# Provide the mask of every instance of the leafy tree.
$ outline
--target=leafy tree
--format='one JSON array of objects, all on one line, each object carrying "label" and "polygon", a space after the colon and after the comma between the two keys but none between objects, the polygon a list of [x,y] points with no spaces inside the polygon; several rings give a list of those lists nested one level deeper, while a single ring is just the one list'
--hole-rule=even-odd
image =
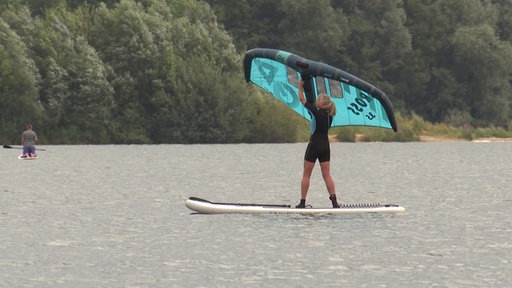
[{"label": "leafy tree", "polygon": [[412,36],[412,47],[413,51],[407,58],[404,69],[400,71],[399,79],[396,83],[397,94],[402,101],[404,107],[408,110],[413,110],[430,121],[439,121],[443,118],[446,111],[462,107],[455,107],[457,104],[446,102],[452,98],[456,99],[461,93],[452,94],[461,88],[449,69],[444,68],[450,34],[449,19],[436,1],[412,1],[405,0],[404,7],[408,16],[406,25]]},{"label": "leafy tree", "polygon": [[113,73],[110,82],[114,90],[114,98],[117,105],[113,116],[114,142],[119,143],[150,143],[148,117],[146,110],[150,97],[156,91],[153,82],[155,75],[155,67],[158,63],[156,56],[158,50],[154,41],[153,35],[145,22],[145,11],[142,5],[130,0],[123,0],[112,9],[108,9],[105,5],[100,5],[96,12],[87,38],[91,44],[99,53],[100,58],[111,68]]},{"label": "leafy tree", "polygon": [[31,123],[36,127],[40,126],[41,114],[41,107],[38,100],[38,91],[39,75],[36,67],[34,63],[30,58],[27,48],[20,38],[1,17],[0,20],[0,124],[0,138],[7,142],[19,142],[20,129],[23,129],[27,123]]},{"label": "leafy tree", "polygon": [[384,1],[364,0],[362,1],[348,1],[338,4],[347,17],[350,30],[350,34],[347,40],[347,53],[342,56],[342,61],[347,69],[354,74],[375,84],[379,87],[393,99],[395,98],[392,83],[398,80],[399,71],[404,67],[405,61],[412,49],[411,36],[408,30],[405,26],[406,20],[405,12],[400,4],[401,0],[388,0]]},{"label": "leafy tree", "polygon": [[[309,133],[309,122],[294,112],[278,100],[271,96],[261,91],[257,91],[256,93],[252,93],[251,98],[247,99],[250,104],[246,112],[250,120],[246,125],[248,132],[243,142],[253,143],[264,142],[279,143],[283,143],[299,141],[306,141]],[[255,87],[253,89],[260,89]]]},{"label": "leafy tree", "polygon": [[40,16],[44,15],[45,11],[50,9],[53,8],[61,6],[66,5],[66,0],[46,0],[42,1],[38,0],[19,0],[27,7],[29,7],[32,15]]},{"label": "leafy tree", "polygon": [[163,90],[153,100],[152,110],[155,112],[152,123],[152,138],[159,142],[195,143],[199,142],[212,143],[229,143],[242,141],[247,133],[248,115],[246,111],[250,102],[246,98],[248,93],[247,86],[242,85],[241,60],[235,49],[229,36],[218,25],[212,12],[208,6],[200,3],[196,3],[189,7],[189,12],[174,14],[174,24],[167,30],[170,37],[167,41],[171,46],[164,66],[168,67]]},{"label": "leafy tree", "polygon": [[459,41],[454,42],[453,38],[459,29],[466,29],[482,23],[488,23],[492,26],[496,21],[497,17],[494,7],[477,0],[433,1],[414,1],[404,1],[404,7],[408,16],[407,26],[413,36],[412,40],[414,52],[413,57],[408,58],[405,70],[400,72],[402,78],[397,83],[398,90],[406,108],[413,110],[430,121],[442,121],[456,111],[468,111],[473,105],[466,94],[470,92],[470,87],[467,82],[468,78],[460,71],[474,71],[475,67],[471,68],[453,56],[459,53],[455,50],[462,48]]},{"label": "leafy tree", "polygon": [[496,36],[495,30],[489,25],[484,24],[476,26],[458,29],[452,40],[454,51],[455,59],[458,65],[457,74],[459,78],[467,83],[468,90],[466,96],[470,105],[470,113],[474,118],[484,120],[486,125],[497,125],[506,126],[508,123],[508,118],[510,114],[510,94],[511,88],[510,81],[512,73],[512,47],[509,42],[502,42]]},{"label": "leafy tree", "polygon": [[295,0],[285,0],[280,2],[279,9],[282,15],[276,30],[272,32],[281,37],[280,42],[276,47],[281,49],[299,54],[307,58],[326,62],[334,66],[345,52],[343,48],[346,47],[346,40],[350,31],[347,27],[347,19],[340,13],[330,6],[330,1],[326,0],[319,1]]},{"label": "leafy tree", "polygon": [[[246,120],[245,112],[247,104],[242,93],[245,89],[239,84],[241,79],[230,73],[219,73],[219,70],[200,57],[184,59],[179,65],[180,71],[172,80],[172,97],[167,98],[165,110],[159,111],[157,120],[163,123],[154,123],[159,129],[154,131],[164,139],[158,139],[155,134],[156,141],[166,142],[171,141],[177,143],[223,143],[238,142],[243,138]],[[235,85],[232,84],[235,79]]]},{"label": "leafy tree", "polygon": [[[220,28],[211,9],[203,3],[193,1],[169,2],[153,1],[147,0],[142,6],[131,1],[121,1],[114,10],[100,7],[99,15],[93,17],[95,22],[89,39],[93,38],[93,44],[100,52],[104,61],[108,62],[113,69],[114,77],[111,81],[116,89],[115,97],[118,108],[116,124],[120,127],[124,124],[139,132],[127,135],[131,138],[119,138],[121,142],[131,142],[136,141],[162,143],[191,143],[204,142],[211,143],[240,141],[244,136],[245,123],[243,110],[247,101],[240,101],[241,60],[235,49],[229,36]],[[110,27],[108,36],[103,32],[106,27]],[[233,103],[237,103],[237,107],[233,107]]]},{"label": "leafy tree", "polygon": [[512,2],[507,0],[493,0],[494,6],[495,4],[496,9],[499,13],[497,23],[497,31],[500,39],[508,42],[512,41]]},{"label": "leafy tree", "polygon": [[247,0],[206,0],[212,6],[220,22],[233,37],[238,50],[243,51],[257,47],[270,48],[276,48],[281,47],[282,37],[276,30],[284,16],[281,4],[282,1],[266,0],[251,1]]},{"label": "leafy tree", "polygon": [[42,67],[43,85],[41,92],[41,99],[47,108],[48,134],[66,143],[107,143],[110,139],[111,129],[109,125],[111,121],[111,110],[113,106],[113,90],[107,80],[108,70],[98,56],[96,52],[79,33],[76,28],[80,26],[80,19],[65,9],[51,9],[46,11],[45,19],[41,23],[41,29],[37,29],[39,41],[33,48],[45,57],[38,57],[39,66]]},{"label": "leafy tree", "polygon": [[445,52],[445,66],[449,67],[459,83],[464,83],[464,94],[455,96],[462,97],[472,117],[476,119],[475,124],[480,125],[507,125],[506,119],[510,113],[510,97],[508,91],[510,91],[510,57],[510,43],[505,43],[497,37],[498,33],[496,29],[499,18],[499,11],[496,6],[487,1],[479,1],[475,0],[467,1],[456,0],[444,2],[441,7],[452,13],[448,13],[449,25],[454,30],[448,42],[448,48]]}]

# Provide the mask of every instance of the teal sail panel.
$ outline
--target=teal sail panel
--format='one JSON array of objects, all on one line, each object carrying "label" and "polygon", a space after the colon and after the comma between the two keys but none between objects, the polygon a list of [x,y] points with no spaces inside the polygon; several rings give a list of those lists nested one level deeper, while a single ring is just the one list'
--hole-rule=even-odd
[{"label": "teal sail panel", "polygon": [[306,119],[311,120],[311,116],[300,102],[297,95],[300,78],[305,79],[304,90],[305,96],[308,102],[314,103],[318,95],[322,93],[329,95],[332,101],[336,104],[337,112],[333,120],[332,126],[368,126],[385,128],[397,131],[397,127],[392,105],[386,94],[372,85],[340,69],[322,63],[309,60],[285,51],[270,49],[257,48],[247,51],[244,60],[244,72],[246,81],[251,82],[268,92]]}]

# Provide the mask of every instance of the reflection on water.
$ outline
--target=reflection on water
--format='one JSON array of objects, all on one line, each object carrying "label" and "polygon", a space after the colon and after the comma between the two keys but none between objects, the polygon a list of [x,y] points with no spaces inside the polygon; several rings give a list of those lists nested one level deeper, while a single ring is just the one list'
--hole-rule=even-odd
[{"label": "reflection on water", "polygon": [[[293,204],[298,201],[304,143],[294,144],[70,146],[48,146],[37,161],[19,161],[16,151],[5,149],[0,153],[0,200],[0,271],[5,287],[281,287],[512,287],[512,251],[510,206],[512,202],[509,164],[512,154],[510,143],[464,143],[336,143],[332,145],[332,171],[340,199],[345,203],[395,203],[407,207],[407,213],[392,215],[204,215],[192,214],[183,204],[190,195],[220,202],[249,202]],[[328,195],[317,167],[313,175],[308,203],[320,207],[329,205]]]}]

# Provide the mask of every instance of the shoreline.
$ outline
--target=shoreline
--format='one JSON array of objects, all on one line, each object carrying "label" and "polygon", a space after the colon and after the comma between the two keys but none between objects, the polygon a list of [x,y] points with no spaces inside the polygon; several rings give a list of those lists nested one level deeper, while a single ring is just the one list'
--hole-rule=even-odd
[{"label": "shoreline", "polygon": [[512,142],[512,138],[499,138],[495,137],[479,138],[471,140],[455,138],[452,138],[440,136],[420,136],[420,142]]},{"label": "shoreline", "polygon": [[[421,135],[419,141],[410,141],[413,142],[476,142],[480,143],[495,142],[512,142],[512,138],[499,138],[495,137],[479,138],[471,140],[457,138],[453,138],[441,136],[433,136]],[[355,143],[362,143],[361,139],[363,135],[358,133],[355,138]],[[330,142],[342,142],[337,140],[335,135],[329,135]]]}]

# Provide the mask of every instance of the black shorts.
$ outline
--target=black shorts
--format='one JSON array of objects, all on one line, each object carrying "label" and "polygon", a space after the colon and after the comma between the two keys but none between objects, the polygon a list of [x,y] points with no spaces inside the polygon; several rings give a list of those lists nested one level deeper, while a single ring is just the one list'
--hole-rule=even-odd
[{"label": "black shorts", "polygon": [[330,147],[328,138],[323,139],[315,138],[314,138],[309,141],[306,151],[305,155],[304,160],[315,163],[314,162],[318,159],[320,163],[330,161]]}]

